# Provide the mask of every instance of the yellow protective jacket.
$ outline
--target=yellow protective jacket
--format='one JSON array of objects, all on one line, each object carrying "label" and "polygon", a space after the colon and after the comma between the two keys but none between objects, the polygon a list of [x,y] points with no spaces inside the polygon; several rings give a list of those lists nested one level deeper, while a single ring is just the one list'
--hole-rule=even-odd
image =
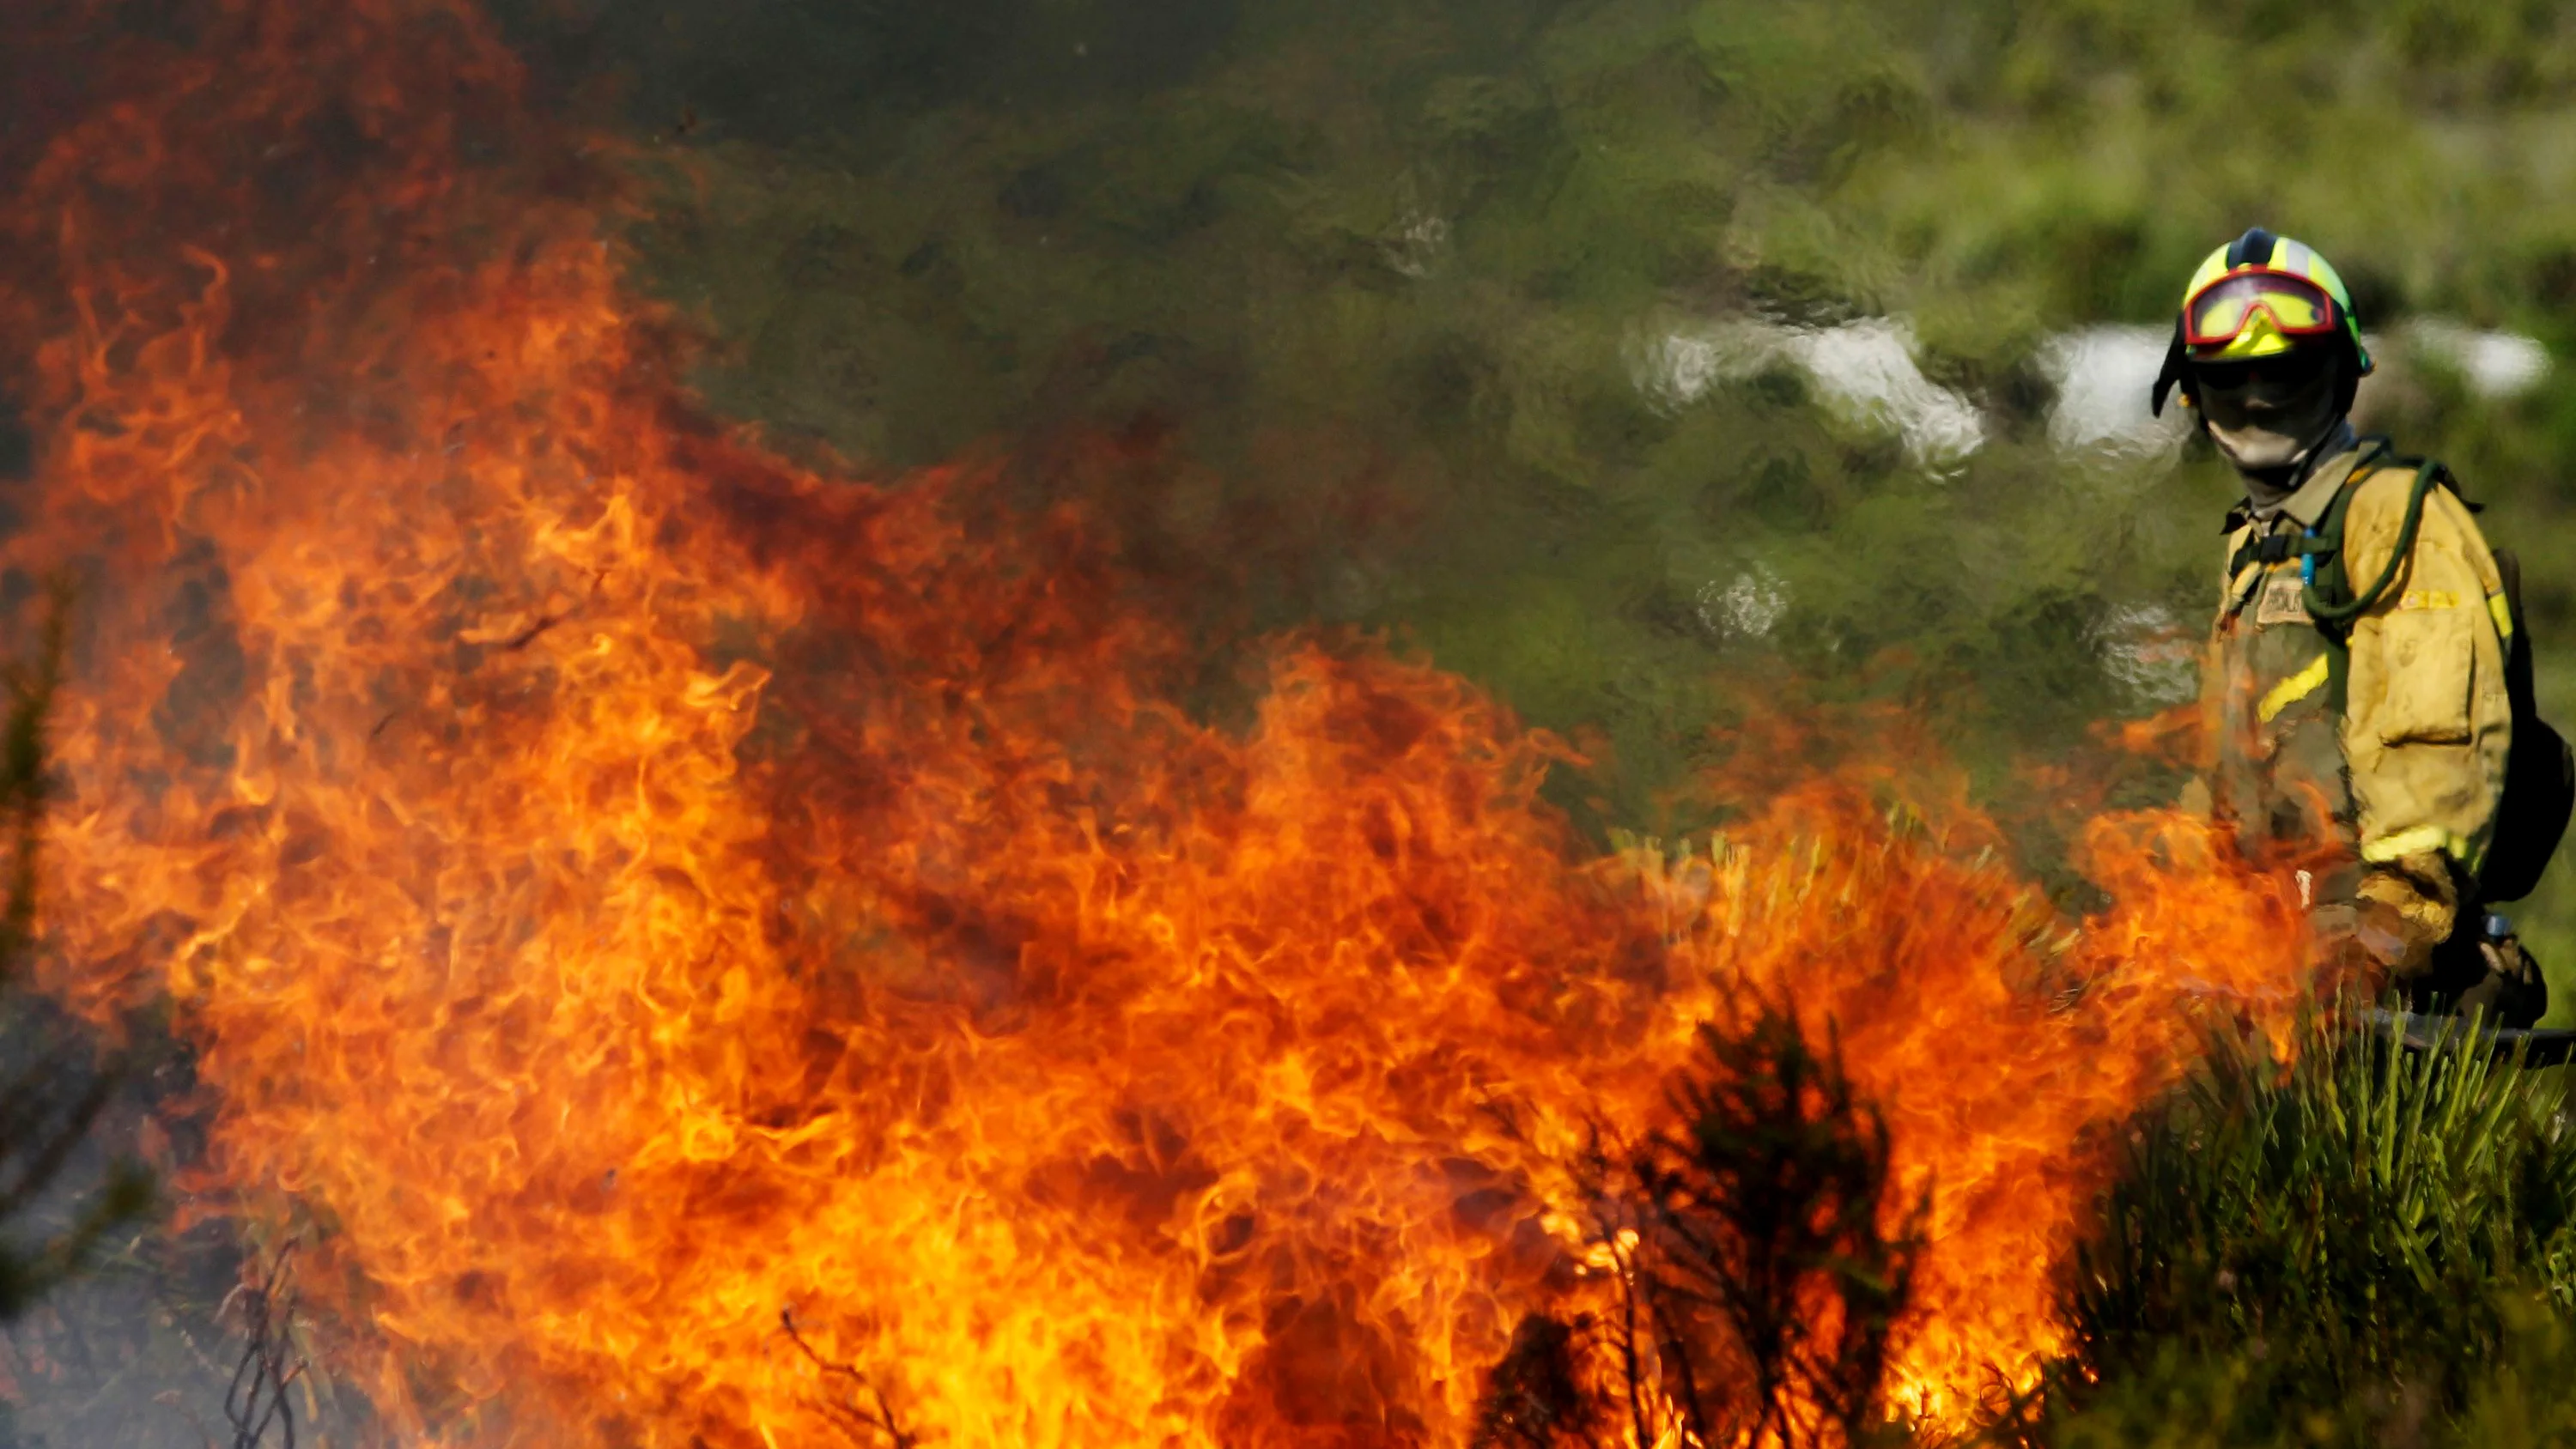
[{"label": "yellow protective jacket", "polygon": [[2350,589],[2361,592],[2380,577],[2397,546],[2416,470],[2358,443],[2322,463],[2268,519],[2233,514],[2222,569],[2220,605],[2206,656],[2202,695],[2212,804],[2256,858],[2308,861],[2315,905],[2376,903],[2403,918],[2409,940],[2396,968],[2417,969],[2471,903],[2461,897],[2491,842],[2512,739],[2504,661],[2512,624],[2495,560],[2465,504],[2445,486],[2429,490],[2412,544],[2382,597],[2346,627],[2343,657],[2303,603],[2303,558],[2244,559],[2253,540],[2314,531],[2342,490],[2353,490],[2343,524],[2343,562]]}]

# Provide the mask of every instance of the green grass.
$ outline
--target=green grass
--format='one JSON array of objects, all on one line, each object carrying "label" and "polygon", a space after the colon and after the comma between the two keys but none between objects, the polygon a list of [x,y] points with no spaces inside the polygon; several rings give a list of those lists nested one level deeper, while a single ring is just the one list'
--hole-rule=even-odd
[{"label": "green grass", "polygon": [[2539,1372],[2576,1306],[2576,1131],[2571,1133],[2563,1077],[2474,1050],[2401,1051],[2386,1031],[2357,1029],[2324,1015],[2299,1029],[2296,1059],[2282,1066],[2265,1046],[2222,1032],[2188,1085],[2138,1124],[2121,1151],[2121,1174],[2103,1201],[2100,1231],[2075,1260],[2065,1309],[2079,1349],[2062,1371],[2039,1441],[2062,1445],[2430,1442],[2508,1420],[2542,1426],[2570,1412],[2569,1374]]}]

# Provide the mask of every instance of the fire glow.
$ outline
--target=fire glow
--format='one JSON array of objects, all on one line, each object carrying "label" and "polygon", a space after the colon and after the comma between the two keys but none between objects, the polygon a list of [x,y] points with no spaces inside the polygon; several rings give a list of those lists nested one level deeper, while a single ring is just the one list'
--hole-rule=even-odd
[{"label": "fire glow", "polygon": [[[2118,904],[2072,931],[2007,866],[1965,806],[1903,826],[1857,772],[1795,784],[1713,855],[1588,861],[1534,791],[1559,751],[1459,679],[1367,649],[1277,642],[1252,728],[1217,730],[1174,704],[1185,644],[1126,591],[1079,515],[1009,516],[973,466],[874,484],[804,472],[700,415],[679,385],[667,318],[629,296],[608,236],[619,198],[532,168],[467,165],[477,139],[542,134],[480,18],[439,0],[213,0],[196,50],[134,49],[115,91],[56,136],[16,207],[2,316],[38,345],[24,387],[40,443],[16,565],[86,568],[48,888],[56,989],[95,1011],[166,997],[197,1053],[214,1139],[187,1184],[206,1203],[303,1232],[332,1362],[410,1443],[664,1446],[867,1444],[881,1415],[929,1443],[975,1446],[1456,1445],[1520,1317],[1597,1294],[1566,1162],[1595,1122],[1646,1122],[1721,996],[1794,991],[1888,1114],[1900,1186],[1930,1195],[1930,1242],[1897,1355],[1910,1396],[1941,1411],[2059,1347],[2051,1280],[2100,1176],[2091,1140],[2180,1073],[2199,996],[2277,1019],[2300,993],[2293,892],[2220,864],[2192,822],[2139,815],[2094,822],[2084,860]],[[2088,989],[2057,1010],[2030,989],[2043,970]]]}]

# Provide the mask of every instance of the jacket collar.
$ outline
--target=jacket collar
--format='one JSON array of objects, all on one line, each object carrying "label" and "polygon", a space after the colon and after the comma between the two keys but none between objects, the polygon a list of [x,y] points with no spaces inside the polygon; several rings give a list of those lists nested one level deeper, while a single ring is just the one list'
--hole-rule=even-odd
[{"label": "jacket collar", "polygon": [[2280,511],[2304,527],[2313,527],[2323,518],[2336,495],[2373,450],[2360,443],[2348,422],[2339,425],[2335,436],[2320,446],[2319,452],[2327,455],[2283,505]]}]

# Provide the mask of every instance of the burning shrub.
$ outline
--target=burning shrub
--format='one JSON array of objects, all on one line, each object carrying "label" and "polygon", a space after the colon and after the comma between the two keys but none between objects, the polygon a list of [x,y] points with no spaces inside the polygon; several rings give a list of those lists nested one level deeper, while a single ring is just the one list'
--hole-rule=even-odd
[{"label": "burning shrub", "polygon": [[[0,317],[24,319],[38,488],[13,558],[83,561],[105,584],[63,720],[58,989],[83,1012],[163,1006],[206,1091],[200,1210],[322,1223],[300,1271],[331,1370],[364,1389],[393,1437],[654,1446],[810,1442],[853,1427],[967,1446],[1451,1444],[1472,1428],[1478,1387],[1528,1314],[1502,1424],[1555,1435],[1647,1422],[1703,1438],[1855,1438],[1886,1396],[1939,1415],[1994,1361],[2014,1375],[2062,1349],[2049,1276],[2098,1180],[2088,1145],[2176,1079],[2192,1042],[2184,998],[2279,1014],[2300,991],[2295,889],[2216,857],[2203,822],[2150,814],[2091,821],[2079,852],[2110,905],[2065,923],[1958,789],[1903,812],[1879,785],[1916,757],[1772,790],[1724,840],[1646,870],[1590,858],[1540,787],[1568,753],[1467,681],[1371,648],[1280,639],[1236,729],[1191,708],[1191,610],[1133,582],[1105,523],[1011,508],[1010,469],[957,466],[875,484],[789,465],[706,412],[683,384],[671,319],[636,299],[566,137],[529,109],[516,63],[462,0],[236,0],[195,41],[94,68],[118,94],[47,142],[0,248]],[[1587,1116],[1652,1111],[1719,982],[1838,1021],[1849,1056],[1812,1054],[1792,1021],[1718,1033],[1673,1131],[1580,1171]],[[1575,1383],[1618,1414],[1548,1417]],[[1600,1276],[1567,1283],[1598,1209]],[[1923,1250],[1889,1212],[1930,1194]],[[1910,1295],[1916,1312],[1891,1370],[1887,1324]],[[2085,985],[2053,1009],[2037,979]]]},{"label": "burning shrub", "polygon": [[1522,1320],[1504,1357],[1490,1373],[1477,1418],[1475,1449],[1551,1449],[1560,1445],[1599,1446],[1612,1406],[1583,1382],[1578,1361],[1588,1348],[1589,1319],[1579,1327],[1550,1314],[1536,1313]]},{"label": "burning shrub", "polygon": [[1859,1099],[1843,1069],[1838,1041],[1816,1051],[1790,1010],[1766,1007],[1748,1022],[1703,1027],[1701,1060],[1673,1091],[1679,1125],[1652,1133],[1615,1163],[1606,1148],[1594,1156],[1603,1256],[1610,1272],[1607,1310],[1569,1321],[1543,1315],[1525,1321],[1489,1382],[1477,1444],[1505,1449],[1626,1442],[1640,1449],[1674,1440],[1704,1445],[1857,1445],[1885,1438],[1890,1336],[1906,1308],[1927,1204],[1902,1202],[1891,1181],[1888,1129],[1876,1110]]}]

